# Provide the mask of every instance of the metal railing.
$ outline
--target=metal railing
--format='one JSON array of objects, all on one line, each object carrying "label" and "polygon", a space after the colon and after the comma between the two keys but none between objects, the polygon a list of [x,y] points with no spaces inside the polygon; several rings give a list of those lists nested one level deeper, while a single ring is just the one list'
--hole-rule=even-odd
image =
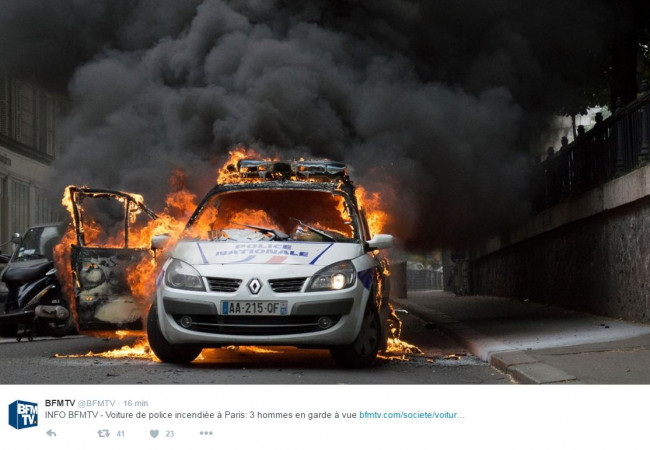
[{"label": "metal railing", "polygon": [[441,270],[426,269],[418,270],[407,269],[406,273],[407,275],[407,288],[409,291],[414,290],[441,290],[444,288],[443,283],[443,278]]},{"label": "metal railing", "polygon": [[642,95],[635,101],[624,107],[619,107],[612,116],[604,120],[597,114],[595,127],[586,133],[580,126],[577,138],[570,144],[564,137],[562,148],[556,153],[552,153],[550,148],[548,157],[540,166],[542,181],[535,203],[538,211],[545,209],[558,203],[565,197],[591,189],[620,176],[648,163],[650,159],[650,91],[644,82]]}]

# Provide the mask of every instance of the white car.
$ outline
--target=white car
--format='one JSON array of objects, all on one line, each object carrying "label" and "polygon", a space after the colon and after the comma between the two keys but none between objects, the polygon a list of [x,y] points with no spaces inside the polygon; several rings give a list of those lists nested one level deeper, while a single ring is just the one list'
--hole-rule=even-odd
[{"label": "white car", "polygon": [[[389,306],[386,259],[377,251],[392,246],[393,236],[380,234],[371,238],[364,214],[359,208],[344,164],[327,161],[299,161],[277,162],[242,160],[237,165],[226,183],[219,184],[207,194],[187,224],[184,238],[176,244],[158,277],[156,297],[148,316],[147,331],[151,349],[161,361],[172,363],[187,363],[195,359],[204,348],[232,345],[271,345],[329,349],[336,362],[343,367],[366,367],[374,361],[378,352],[385,349],[388,334]],[[152,248],[162,248],[163,237],[153,237]]]}]

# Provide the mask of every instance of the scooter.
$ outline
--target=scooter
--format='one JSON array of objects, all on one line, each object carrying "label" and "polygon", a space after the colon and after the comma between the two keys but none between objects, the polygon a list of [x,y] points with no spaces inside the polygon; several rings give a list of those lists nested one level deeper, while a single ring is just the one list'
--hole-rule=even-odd
[{"label": "scooter", "polygon": [[69,305],[62,294],[60,285],[56,275],[53,261],[35,254],[33,259],[28,258],[17,262],[15,257],[8,260],[7,256],[1,255],[0,263],[9,263],[1,274],[0,279],[6,284],[8,291],[4,305],[4,310],[0,315],[0,333],[5,336],[15,336],[19,342],[26,336],[31,342],[36,334],[61,337],[73,332],[76,328],[73,316]]},{"label": "scooter", "polygon": [[31,341],[37,333],[55,337],[61,337],[71,333],[76,328],[69,306],[61,294],[60,286],[56,276],[56,270],[51,262],[47,261],[36,264],[30,267],[7,267],[3,273],[2,280],[6,283],[8,290],[4,313],[0,315],[0,324],[5,334],[15,332],[16,339],[20,342],[25,336]]}]

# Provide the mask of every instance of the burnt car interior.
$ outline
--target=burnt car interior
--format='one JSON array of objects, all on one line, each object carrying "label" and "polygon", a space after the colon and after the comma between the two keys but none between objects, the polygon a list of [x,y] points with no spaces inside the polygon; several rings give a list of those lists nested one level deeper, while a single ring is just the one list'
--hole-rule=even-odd
[{"label": "burnt car interior", "polygon": [[358,241],[359,236],[344,199],[341,195],[317,190],[282,189],[257,189],[245,191],[227,192],[213,195],[192,222],[188,231],[188,237],[216,240],[235,240],[244,235],[233,230],[252,229],[267,236],[273,240],[286,240],[351,242]]}]

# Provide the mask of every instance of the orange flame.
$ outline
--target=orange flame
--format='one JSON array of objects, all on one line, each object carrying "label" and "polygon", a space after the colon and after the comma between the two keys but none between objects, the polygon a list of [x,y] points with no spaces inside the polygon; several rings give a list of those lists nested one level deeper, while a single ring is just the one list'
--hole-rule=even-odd
[{"label": "orange flame", "polygon": [[375,235],[381,233],[386,227],[389,222],[390,218],[389,214],[386,212],[386,208],[381,194],[377,192],[370,193],[361,186],[357,186],[355,192],[359,209],[365,211],[366,217],[371,235]]},{"label": "orange flame", "polygon": [[82,355],[65,355],[55,354],[55,357],[62,358],[100,357],[109,358],[130,358],[158,360],[150,349],[147,340],[144,338],[138,338],[134,344],[122,346],[120,349],[110,350],[105,352],[95,353],[91,351]]},{"label": "orange flame", "polygon": [[262,181],[255,178],[246,179],[242,180],[238,171],[237,166],[240,160],[245,159],[251,159],[267,161],[271,161],[274,159],[268,158],[263,158],[256,150],[239,147],[229,152],[229,157],[227,160],[218,171],[217,182],[219,184],[224,184],[239,183],[243,181],[254,182]]},{"label": "orange flame", "polygon": [[[175,190],[166,197],[166,205],[163,211],[157,215],[157,219],[151,221],[139,230],[133,230],[130,234],[135,235],[133,247],[149,248],[153,236],[169,234],[170,238],[167,248],[172,248],[182,233],[187,221],[197,207],[196,196],[187,190],[185,183],[185,174],[177,169],[172,175],[170,184]],[[143,258],[141,262],[127,269],[127,282],[134,297],[140,301],[150,302],[155,293],[155,279],[158,272],[157,263],[165,259],[157,255],[157,259]]]},{"label": "orange flame", "polygon": [[70,225],[59,243],[55,247],[53,253],[54,257],[54,261],[58,276],[61,281],[62,291],[64,298],[66,298],[74,317],[75,324],[78,324],[76,309],[76,304],[73,286],[73,277],[71,269],[71,245],[76,242],[74,228]]}]

